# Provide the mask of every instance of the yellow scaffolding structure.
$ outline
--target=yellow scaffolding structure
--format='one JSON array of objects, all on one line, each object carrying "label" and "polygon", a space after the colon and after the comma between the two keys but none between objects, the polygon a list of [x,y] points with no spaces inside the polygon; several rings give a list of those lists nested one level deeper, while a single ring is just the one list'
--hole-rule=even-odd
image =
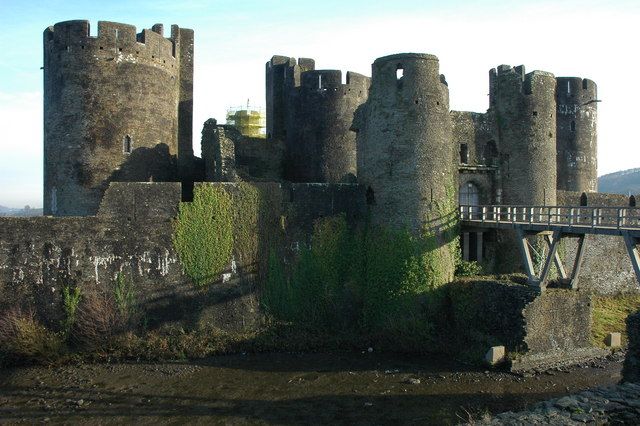
[{"label": "yellow scaffolding structure", "polygon": [[246,106],[229,108],[227,111],[226,124],[234,126],[243,136],[265,138],[266,136],[266,116],[264,110],[258,107],[251,107],[248,101]]}]

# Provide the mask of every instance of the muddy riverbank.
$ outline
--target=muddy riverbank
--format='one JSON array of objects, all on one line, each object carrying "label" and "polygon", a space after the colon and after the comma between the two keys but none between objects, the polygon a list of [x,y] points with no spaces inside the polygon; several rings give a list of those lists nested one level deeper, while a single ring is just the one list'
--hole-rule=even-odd
[{"label": "muddy riverbank", "polygon": [[353,354],[257,354],[221,356],[204,360],[166,363],[83,364],[54,367],[32,367],[0,370],[0,421],[11,423],[48,422],[52,423],[117,424],[121,423],[154,424],[161,423],[232,424],[452,424],[469,421],[469,415],[478,418],[483,414],[520,410],[536,402],[598,386],[614,384],[620,380],[621,362],[617,360],[600,361],[585,365],[524,378],[504,372],[491,372],[432,357],[403,357],[364,352]]}]

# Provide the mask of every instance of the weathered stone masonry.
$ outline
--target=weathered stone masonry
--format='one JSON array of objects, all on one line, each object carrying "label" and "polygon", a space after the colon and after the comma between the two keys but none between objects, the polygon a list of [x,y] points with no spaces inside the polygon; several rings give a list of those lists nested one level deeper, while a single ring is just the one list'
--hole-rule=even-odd
[{"label": "weathered stone masonry", "polygon": [[[15,306],[34,309],[47,324],[57,327],[63,314],[61,290],[63,286],[79,286],[82,291],[90,292],[95,290],[112,294],[116,277],[120,272],[133,281],[137,301],[150,323],[179,321],[185,324],[204,321],[210,326],[233,330],[244,327],[253,328],[261,316],[257,300],[256,276],[267,273],[258,269],[262,264],[253,252],[251,256],[234,251],[235,267],[228,266],[229,279],[220,279],[206,290],[198,290],[184,273],[172,243],[172,222],[177,213],[181,192],[180,183],[112,183],[106,192],[96,216],[72,218],[39,217],[35,218],[0,218],[0,311]],[[352,222],[361,219],[365,196],[357,185],[254,184],[274,196],[270,200],[275,202],[268,211],[273,217],[261,218],[261,223],[279,224],[270,228],[258,227],[261,237],[281,233],[279,253],[295,255],[295,248],[308,243],[316,218],[343,213]],[[216,183],[229,192],[237,191],[236,184]],[[259,257],[266,257],[267,253],[259,252]]]},{"label": "weathered stone masonry", "polygon": [[170,39],[164,38],[162,24],[137,34],[134,26],[109,22],[98,22],[98,37],[89,36],[89,21],[66,21],[45,29],[44,35],[44,213],[62,216],[92,215],[96,213],[103,194],[110,181],[179,181],[178,158],[184,171],[192,157],[192,130],[193,31],[172,26]]}]

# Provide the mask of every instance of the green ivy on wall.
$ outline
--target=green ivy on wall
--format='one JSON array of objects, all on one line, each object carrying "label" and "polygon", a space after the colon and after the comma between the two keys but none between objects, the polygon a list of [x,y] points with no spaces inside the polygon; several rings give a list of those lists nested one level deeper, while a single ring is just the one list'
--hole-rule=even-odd
[{"label": "green ivy on wall", "polygon": [[231,198],[229,194],[219,186],[213,185],[197,185],[194,190],[194,198],[192,202],[182,202],[179,206],[179,211],[174,223],[173,243],[185,272],[194,282],[198,286],[204,286],[216,280],[225,269],[231,260],[233,245],[233,219]]},{"label": "green ivy on wall", "polygon": [[[433,323],[441,298],[439,288],[450,280],[450,262],[455,263],[455,254],[449,252],[449,247],[443,249],[434,233],[418,237],[407,230],[394,230],[370,224],[356,229],[350,229],[343,214],[318,220],[315,224],[311,246],[302,248],[296,260],[289,268],[272,252],[269,258],[269,270],[263,295],[263,304],[268,312],[279,320],[326,331],[333,330],[357,329],[369,333],[390,332],[398,337],[407,336],[424,340],[432,337]],[[452,237],[446,244],[456,244],[457,239]],[[440,269],[444,261],[445,271]]]}]

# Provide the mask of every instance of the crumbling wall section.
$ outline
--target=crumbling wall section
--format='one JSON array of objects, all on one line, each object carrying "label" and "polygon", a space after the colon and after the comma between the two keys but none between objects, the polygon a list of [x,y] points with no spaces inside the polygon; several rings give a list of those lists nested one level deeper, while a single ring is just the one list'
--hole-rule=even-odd
[{"label": "crumbling wall section", "polygon": [[272,139],[243,136],[235,127],[227,125],[218,125],[215,119],[209,119],[203,124],[201,148],[205,172],[205,182],[233,182],[237,181],[256,182],[279,182],[283,180],[284,142],[278,139]]}]

